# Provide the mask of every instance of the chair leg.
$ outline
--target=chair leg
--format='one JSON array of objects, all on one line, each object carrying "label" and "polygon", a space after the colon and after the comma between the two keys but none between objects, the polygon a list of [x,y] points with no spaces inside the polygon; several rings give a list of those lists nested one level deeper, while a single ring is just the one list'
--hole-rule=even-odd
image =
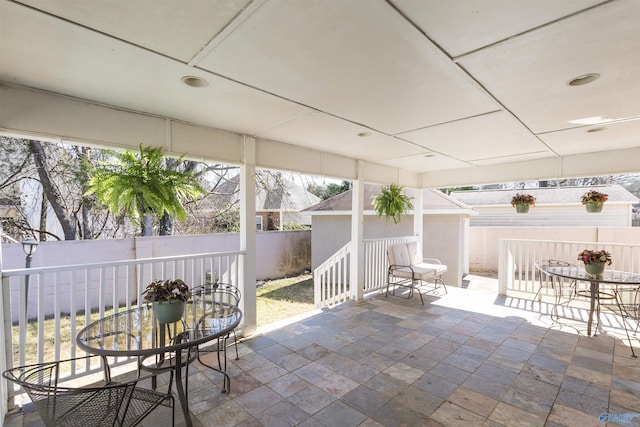
[{"label": "chair leg", "polygon": [[540,285],[538,289],[531,302],[531,310],[533,310],[536,298],[540,297],[540,298],[539,302],[541,307],[541,295],[542,285]]},{"label": "chair leg", "polygon": [[[633,358],[637,358],[637,355],[635,354],[632,342],[630,338],[629,330],[628,330],[626,322],[628,319],[623,317],[622,319],[625,330],[628,340],[631,350],[632,356]],[[636,326],[636,332],[638,328]]]},{"label": "chair leg", "polygon": [[435,279],[437,284],[439,282],[443,288],[445,292],[445,294],[449,294],[448,293],[445,282],[439,277]]},{"label": "chair leg", "polygon": [[[422,306],[423,304],[424,306],[424,302],[422,294],[419,289],[417,289],[417,293],[419,294]],[[413,285],[411,289],[410,298],[412,295],[414,290]]]},{"label": "chair leg", "polygon": [[237,337],[235,329],[233,331],[234,339],[234,343],[236,355],[236,360],[239,360],[238,346]]}]

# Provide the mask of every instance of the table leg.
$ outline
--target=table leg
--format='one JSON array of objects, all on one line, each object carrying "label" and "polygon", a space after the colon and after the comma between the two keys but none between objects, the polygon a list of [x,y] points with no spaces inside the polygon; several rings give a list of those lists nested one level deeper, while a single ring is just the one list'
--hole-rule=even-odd
[{"label": "table leg", "polygon": [[588,316],[587,331],[587,335],[591,337],[591,332],[593,321],[593,315],[595,307],[596,300],[598,292],[599,291],[597,282],[590,282],[590,307]]},{"label": "table leg", "polygon": [[184,415],[185,421],[187,427],[192,427],[192,421],[190,415],[187,398],[187,392],[183,386],[182,379],[182,350],[177,350],[175,356],[175,383],[176,389]]}]

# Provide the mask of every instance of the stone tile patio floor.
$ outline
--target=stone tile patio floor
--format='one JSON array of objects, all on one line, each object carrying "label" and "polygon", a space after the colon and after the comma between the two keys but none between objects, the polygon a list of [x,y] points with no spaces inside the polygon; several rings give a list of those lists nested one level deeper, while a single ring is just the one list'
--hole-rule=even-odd
[{"label": "stone tile patio floor", "polygon": [[[239,344],[240,358],[234,361],[233,348],[229,352],[230,394],[221,394],[222,380],[220,375],[196,363],[190,366],[189,389],[190,408],[197,426],[560,426],[603,426],[600,417],[609,414],[609,425],[640,425],[640,359],[633,358],[617,319],[606,313],[597,337],[586,337],[586,311],[579,309],[565,309],[558,323],[551,320],[548,305],[543,303],[540,311],[531,311],[531,301],[497,296],[480,285],[479,290],[449,288],[449,295],[427,296],[423,307],[417,296],[411,299],[379,296],[357,303],[347,303],[278,329],[244,340]],[[8,416],[4,426],[37,426],[42,424],[35,413]],[[145,419],[143,426],[164,426],[170,424],[169,408],[160,408]],[[184,425],[179,405],[176,409],[177,425]]]}]

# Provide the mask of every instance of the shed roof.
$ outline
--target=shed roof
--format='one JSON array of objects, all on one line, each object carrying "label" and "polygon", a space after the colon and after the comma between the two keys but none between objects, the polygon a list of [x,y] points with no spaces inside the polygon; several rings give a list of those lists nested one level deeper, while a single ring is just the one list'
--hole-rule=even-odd
[{"label": "shed roof", "polygon": [[[473,208],[464,203],[449,196],[438,190],[428,189],[423,190],[423,213],[441,213],[464,214],[476,215],[477,213]],[[313,205],[302,211],[304,213],[314,214],[325,213],[344,214],[352,210],[352,190],[349,190]],[[372,203],[374,198],[380,191],[383,186],[372,184],[364,184],[364,211],[369,213],[373,212]],[[411,189],[404,189],[405,194],[410,197],[415,197],[415,190]]]},{"label": "shed roof", "polygon": [[581,196],[587,192],[593,190],[609,195],[607,203],[613,203],[632,204],[640,202],[638,198],[620,185],[616,185],[600,186],[562,187],[549,187],[520,189],[500,190],[488,190],[460,191],[452,192],[450,196],[461,202],[471,206],[506,205],[511,205],[511,199],[516,193],[525,194],[530,194],[536,198],[536,205],[552,204],[556,205],[560,205],[564,204],[569,205],[581,204]]}]

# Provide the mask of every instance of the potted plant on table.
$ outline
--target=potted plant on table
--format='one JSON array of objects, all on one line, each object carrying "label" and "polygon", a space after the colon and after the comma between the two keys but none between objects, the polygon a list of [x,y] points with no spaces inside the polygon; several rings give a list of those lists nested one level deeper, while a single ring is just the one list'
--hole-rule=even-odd
[{"label": "potted plant on table", "polygon": [[511,200],[511,205],[517,208],[516,209],[517,213],[527,213],[530,206],[534,206],[536,201],[535,197],[529,194],[521,194],[517,193]]},{"label": "potted plant on table", "polygon": [[150,283],[143,293],[145,301],[152,303],[155,315],[159,323],[172,323],[181,319],[184,312],[185,303],[191,298],[191,292],[188,286],[180,279],[171,279],[167,280],[156,280]]},{"label": "potted plant on table", "polygon": [[594,190],[593,190],[586,193],[581,197],[582,203],[586,208],[587,212],[601,212],[604,202],[608,200],[608,195]]},{"label": "potted plant on table", "polygon": [[593,276],[598,276],[602,274],[606,265],[611,265],[612,261],[611,254],[604,250],[594,250],[584,249],[578,256],[578,260],[583,262],[585,266],[587,273]]}]

